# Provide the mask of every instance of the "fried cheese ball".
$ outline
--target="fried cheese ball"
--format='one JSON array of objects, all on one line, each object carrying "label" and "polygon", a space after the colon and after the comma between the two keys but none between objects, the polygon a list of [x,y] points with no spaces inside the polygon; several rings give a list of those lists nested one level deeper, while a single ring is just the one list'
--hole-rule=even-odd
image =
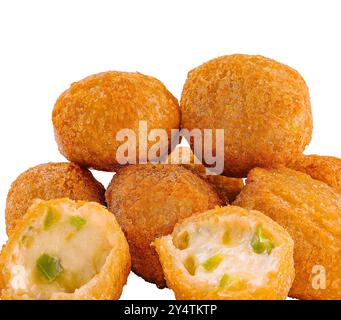
[{"label": "fried cheese ball", "polygon": [[176,147],[171,154],[167,158],[165,163],[174,164],[179,164],[183,166],[187,169],[197,174],[204,179],[213,185],[219,193],[222,198],[226,204],[233,202],[244,186],[243,179],[239,178],[233,178],[215,174],[207,174],[205,166],[195,157],[193,153],[189,147]]},{"label": "fried cheese ball", "polygon": [[[118,149],[125,142],[126,137],[116,137],[121,129],[129,129],[131,133],[139,137],[139,121],[146,121],[148,135],[152,129],[164,129],[168,135],[167,146],[161,143],[167,153],[170,146],[171,129],[178,129],[180,125],[180,112],[178,102],[160,81],[152,77],[138,73],[134,73],[110,71],[97,74],[88,77],[75,83],[58,98],[53,111],[53,121],[55,136],[60,152],[69,160],[84,166],[106,171],[111,171],[123,161],[116,157]],[[139,148],[145,150],[143,143],[137,144],[140,139],[136,138],[136,152],[137,160],[133,154],[126,156],[129,163],[140,163],[139,154]],[[147,141],[147,152],[155,142]]]},{"label": "fried cheese ball", "polygon": [[270,300],[286,298],[294,278],[293,241],[287,232],[280,226],[269,218],[257,211],[246,210],[239,207],[229,206],[218,208],[192,216],[177,224],[172,234],[156,239],[155,244],[167,281],[168,286],[174,291],[177,299],[193,299],[236,300],[265,299]]},{"label": "fried cheese ball", "polygon": [[[203,133],[204,129],[212,129],[214,138],[218,129],[224,129],[224,174],[233,177],[245,177],[250,170],[257,166],[262,167],[270,167],[291,162],[302,153],[306,145],[310,142],[312,133],[312,116],[308,89],[304,80],[298,72],[285,65],[261,56],[235,54],[214,59],[190,71],[181,96],[182,127],[191,130],[198,128]],[[213,138],[213,151],[218,149]]]},{"label": "fried cheese ball", "polygon": [[49,200],[66,197],[75,200],[80,200],[97,202],[101,204],[105,204],[105,188],[95,179],[90,171],[82,168],[75,164],[71,163],[45,163],[29,169],[20,175],[12,184],[7,197],[6,206],[6,223],[7,233],[9,234],[16,224],[18,220],[20,220],[31,204],[33,200],[37,198],[45,200]]},{"label": "fried cheese ball", "polygon": [[166,284],[158,256],[151,244],[157,237],[171,233],[175,224],[181,219],[198,212],[205,211],[223,203],[219,196],[212,186],[199,177],[188,170],[178,165],[147,164],[145,165],[132,165],[121,168],[114,177],[106,193],[106,198],[109,209],[115,215],[125,234],[129,244],[132,258],[132,270],[145,280],[156,284],[159,288],[163,288]]},{"label": "fried cheese ball", "polygon": [[98,203],[80,201],[76,202],[66,198],[47,201],[36,199],[22,220],[17,226],[10,237],[0,256],[1,299],[21,300],[110,300],[119,298],[130,271],[130,257],[128,244],[114,216]]},{"label": "fried cheese ball", "polygon": [[296,277],[289,295],[302,299],[341,299],[341,293],[341,235],[341,193],[337,190],[320,181],[312,179],[309,175],[286,168],[264,170],[257,167],[249,173],[246,186],[238,197],[234,204],[242,207],[261,211],[287,229],[295,242],[295,263]]},{"label": "fried cheese ball", "polygon": [[320,181],[324,182],[329,185],[336,188],[341,189],[341,159],[336,157],[315,155],[302,155],[297,161],[289,165],[290,168],[303,172],[309,175],[313,178]]}]

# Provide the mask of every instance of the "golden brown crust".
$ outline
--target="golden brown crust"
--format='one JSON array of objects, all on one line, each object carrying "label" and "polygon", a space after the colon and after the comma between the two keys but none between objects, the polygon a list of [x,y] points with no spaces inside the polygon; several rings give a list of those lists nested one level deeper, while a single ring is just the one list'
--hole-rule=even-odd
[{"label": "golden brown crust", "polygon": [[199,282],[193,279],[193,277],[178,268],[179,263],[176,256],[172,254],[172,250],[166,240],[166,237],[156,239],[154,244],[159,255],[160,259],[167,281],[168,287],[174,291],[177,299],[182,300],[207,300],[219,300],[223,299],[232,300],[248,300],[252,299],[263,300],[276,300],[285,299],[288,293],[294,278],[295,270],[294,272],[293,252],[294,244],[288,233],[280,226],[272,220],[260,212],[247,210],[234,206],[225,206],[227,207],[217,208],[192,216],[178,223],[176,227],[190,223],[194,223],[214,218],[218,219],[231,214],[237,214],[241,216],[250,216],[256,219],[276,237],[276,241],[282,245],[280,256],[280,261],[277,272],[269,275],[269,283],[265,286],[257,288],[254,292],[250,292],[246,289],[238,291],[231,291],[222,295],[216,288],[212,288],[205,282]]},{"label": "golden brown crust", "polygon": [[20,175],[12,184],[7,196],[6,207],[6,223],[7,233],[9,234],[16,224],[18,219],[20,220],[31,204],[33,200],[37,198],[45,200],[67,197],[73,200],[80,200],[97,202],[103,205],[105,204],[105,190],[101,183],[97,181],[89,170],[82,168],[75,164],[71,163],[45,163],[29,169]]},{"label": "golden brown crust", "polygon": [[341,189],[341,159],[336,157],[329,156],[311,155],[303,155],[294,162],[294,163],[289,165],[289,167],[295,170],[303,172],[309,175],[314,179],[324,182],[333,187]]},{"label": "golden brown crust", "polygon": [[145,165],[132,165],[119,169],[109,186],[105,196],[110,210],[115,214],[128,240],[132,257],[132,268],[134,272],[146,280],[157,284],[161,288],[165,286],[165,282],[161,266],[155,250],[149,246],[155,238],[172,232],[174,225],[180,219],[222,204],[221,200],[213,187],[193,173],[178,165],[157,165],[147,164]]},{"label": "golden brown crust", "polygon": [[[107,229],[114,238],[112,242],[113,246],[99,274],[98,274],[85,285],[73,293],[60,293],[56,294],[50,299],[57,300],[114,300],[119,299],[130,272],[131,262],[128,244],[120,227],[114,216],[112,217],[107,225]],[[13,249],[18,243],[22,237],[22,233],[28,228],[34,219],[39,219],[42,212],[33,204],[28,210],[24,217],[19,221],[11,234],[6,246],[4,246],[0,254],[0,298],[5,300],[21,299],[15,295],[12,290],[9,290],[9,284],[6,285],[3,272],[8,257]],[[91,203],[93,210],[96,210],[98,215],[108,215],[109,213],[106,208],[96,203]],[[71,200],[65,198],[63,199],[55,199],[48,202],[52,205]],[[81,206],[87,203],[83,201],[76,201],[77,206]]]},{"label": "golden brown crust", "polygon": [[[123,142],[116,140],[116,135],[119,130],[127,128],[138,134],[139,120],[147,121],[148,131],[157,128],[165,129],[170,139],[172,129],[178,129],[180,125],[180,112],[178,102],[160,81],[152,77],[137,73],[109,71],[93,75],[75,83],[58,98],[53,111],[53,121],[56,139],[61,153],[71,161],[87,167],[92,167],[99,170],[112,171],[118,164],[116,157],[116,151]],[[154,142],[148,142],[148,149]]]},{"label": "golden brown crust", "polygon": [[[304,299],[341,299],[341,268],[339,262],[341,258],[341,193],[336,189],[331,187],[324,183],[314,179],[303,173],[285,168],[268,170],[256,168],[249,173],[246,186],[233,204],[249,209],[260,210],[286,228],[295,241],[295,261],[296,277],[290,293],[293,297]],[[315,277],[313,270],[314,266],[323,266],[326,271],[326,289],[314,289],[312,284]]]},{"label": "golden brown crust", "polygon": [[216,190],[219,194],[226,204],[232,203],[236,198],[243,188],[244,184],[243,179],[239,178],[233,178],[220,175],[207,175],[205,172],[205,167],[200,167],[196,165],[184,165],[184,167],[199,175],[202,178],[214,186]]},{"label": "golden brown crust", "polygon": [[197,128],[202,130],[207,128],[218,129],[224,129],[225,146],[224,151],[224,172],[227,176],[236,177],[245,177],[249,171],[256,166],[265,167],[288,163],[300,155],[310,141],[312,132],[312,116],[308,89],[304,80],[298,72],[287,66],[265,57],[236,54],[237,55],[225,56],[214,59],[190,71],[181,96],[182,127],[190,130]]},{"label": "golden brown crust", "polygon": [[[244,184],[243,179],[239,178],[233,178],[220,175],[208,175],[205,167],[194,155],[192,151],[189,147],[176,147],[173,151],[168,157],[165,162],[169,164],[178,164],[195,173],[208,182],[213,185],[223,200],[224,200],[225,204],[232,203],[243,188]],[[174,152],[178,152],[178,158],[174,156],[174,160],[172,157]],[[171,162],[174,161],[175,163]]]}]

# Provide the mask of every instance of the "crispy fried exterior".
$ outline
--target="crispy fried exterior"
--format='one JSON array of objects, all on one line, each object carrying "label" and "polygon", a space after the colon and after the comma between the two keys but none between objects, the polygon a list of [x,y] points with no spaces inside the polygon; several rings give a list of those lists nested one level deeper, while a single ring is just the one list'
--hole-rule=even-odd
[{"label": "crispy fried exterior", "polygon": [[[195,173],[208,182],[214,186],[226,204],[233,202],[244,186],[243,179],[239,178],[233,178],[220,175],[207,175],[205,166],[195,157],[191,149],[187,147],[177,147],[168,157],[165,163],[179,164],[183,166],[187,169]],[[178,152],[179,157],[172,158],[173,152]]]},{"label": "crispy fried exterior", "polygon": [[237,214],[241,216],[250,216],[255,219],[266,228],[271,230],[276,240],[283,246],[277,272],[269,275],[269,282],[266,286],[257,288],[254,292],[250,292],[246,289],[238,291],[232,291],[223,295],[218,292],[216,288],[212,288],[205,282],[196,282],[191,275],[179,268],[180,263],[173,253],[174,249],[171,248],[167,242],[166,237],[156,239],[154,244],[159,255],[160,259],[166,278],[168,287],[173,290],[177,299],[182,300],[222,300],[226,299],[231,300],[281,300],[286,298],[292,284],[295,274],[293,257],[294,245],[293,241],[287,232],[278,224],[260,212],[251,210],[246,210],[242,208],[234,206],[225,206],[227,207],[217,208],[193,216],[179,222],[176,227],[192,222],[194,223],[209,219],[217,219],[232,214]]},{"label": "crispy fried exterior", "polygon": [[[295,242],[295,261],[296,277],[290,293],[293,297],[304,299],[341,299],[341,267],[340,263],[341,255],[341,194],[337,189],[333,188],[322,182],[313,179],[306,174],[285,168],[268,170],[257,168],[249,173],[246,186],[238,197],[234,204],[245,208],[259,210],[276,221],[288,230]],[[314,284],[319,275],[314,273],[314,266],[322,266],[326,272],[326,289],[318,289]]]},{"label": "crispy fried exterior", "polygon": [[195,128],[204,129],[213,129],[213,137],[216,129],[224,129],[224,172],[227,176],[236,177],[245,177],[250,170],[255,167],[270,167],[281,164],[286,164],[292,161],[301,154],[311,139],[312,129],[312,118],[309,94],[305,81],[298,72],[287,66],[265,57],[237,54],[217,58],[206,63],[189,72],[181,97],[182,127],[191,130]]},{"label": "crispy fried exterior", "polygon": [[315,155],[303,155],[296,161],[288,166],[295,170],[303,172],[309,175],[313,178],[321,181],[333,187],[337,188],[341,190],[341,159],[336,157]]},{"label": "crispy fried exterior", "polygon": [[132,165],[120,168],[107,189],[106,198],[109,209],[117,218],[127,238],[132,258],[132,270],[147,281],[155,283],[160,289],[166,285],[157,253],[150,245],[157,237],[171,233],[175,224],[181,219],[189,216],[195,213],[207,210],[223,204],[221,199],[212,186],[199,177],[183,167],[176,165],[157,165],[148,164],[144,165]]},{"label": "crispy fried exterior", "polygon": [[[116,140],[116,134],[122,129],[130,129],[138,135],[139,120],[147,121],[148,131],[157,128],[163,129],[167,131],[170,145],[171,129],[178,129],[180,125],[180,112],[178,102],[160,81],[152,77],[137,73],[117,72],[113,71],[93,75],[75,83],[58,98],[53,111],[53,120],[55,136],[60,152],[69,160],[84,166],[107,171],[112,171],[118,164],[116,157],[116,151],[123,142]],[[148,142],[148,149],[156,142]],[[128,159],[131,161],[136,159]]]},{"label": "crispy fried exterior", "polygon": [[236,198],[239,193],[240,193],[244,186],[243,180],[239,178],[233,178],[227,177],[220,175],[204,175],[204,177],[203,178],[214,186],[220,195],[224,200],[225,204],[232,203]]},{"label": "crispy fried exterior", "polygon": [[71,163],[46,163],[29,169],[20,175],[12,184],[7,197],[6,206],[6,223],[7,233],[9,234],[16,224],[18,219],[20,220],[31,204],[33,200],[37,198],[45,200],[49,200],[57,198],[67,197],[74,200],[81,200],[97,202],[101,204],[105,204],[105,197],[104,199],[105,190],[103,186],[95,179],[90,171],[82,168],[75,164]]},{"label": "crispy fried exterior", "polygon": [[[120,298],[123,288],[126,283],[131,267],[131,259],[129,251],[129,247],[124,235],[116,219],[113,216],[106,228],[113,238],[113,246],[100,272],[89,282],[73,293],[57,293],[50,299],[57,300],[116,300]],[[10,284],[6,282],[4,275],[1,271],[3,270],[8,256],[21,238],[23,233],[34,219],[39,219],[41,214],[46,214],[37,208],[33,203],[23,218],[18,223],[11,234],[7,243],[3,248],[0,254],[0,298],[4,300],[12,300],[17,298],[8,287]],[[97,211],[99,215],[108,215],[109,213],[106,208],[97,203],[92,203],[92,209]],[[70,201],[68,198],[56,199],[49,201],[51,205],[57,204],[61,202]],[[87,202],[82,201],[77,201],[77,205],[81,206]]]}]

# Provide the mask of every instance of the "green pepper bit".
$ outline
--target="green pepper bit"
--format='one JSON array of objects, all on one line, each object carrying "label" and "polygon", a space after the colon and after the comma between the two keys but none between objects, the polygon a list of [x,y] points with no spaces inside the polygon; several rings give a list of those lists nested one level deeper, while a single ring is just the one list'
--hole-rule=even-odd
[{"label": "green pepper bit", "polygon": [[263,228],[260,226],[258,227],[257,227],[256,231],[251,241],[251,245],[255,253],[260,254],[264,253],[266,251],[268,255],[270,255],[274,247],[275,247],[270,241],[264,234],[263,232]]},{"label": "green pepper bit", "polygon": [[225,288],[232,291],[236,291],[244,289],[246,287],[246,283],[245,282],[239,275],[235,277],[230,277],[229,275],[225,274],[221,277],[219,284],[219,289],[223,289]]},{"label": "green pepper bit", "polygon": [[47,212],[45,216],[43,224],[44,226],[44,230],[48,230],[49,229],[56,223],[61,219],[61,215],[59,211],[55,208],[51,207],[47,207]]},{"label": "green pepper bit", "polygon": [[58,276],[63,270],[63,268],[58,258],[51,256],[45,253],[44,253],[37,259],[36,263],[36,267],[40,275],[46,280],[50,283],[52,283]]},{"label": "green pepper bit", "polygon": [[86,219],[80,216],[71,216],[69,222],[70,220],[71,225],[75,227],[78,231],[82,229],[87,222]]},{"label": "green pepper bit", "polygon": [[202,265],[206,271],[211,272],[215,270],[219,265],[222,262],[223,258],[221,255],[216,255],[207,259]]}]

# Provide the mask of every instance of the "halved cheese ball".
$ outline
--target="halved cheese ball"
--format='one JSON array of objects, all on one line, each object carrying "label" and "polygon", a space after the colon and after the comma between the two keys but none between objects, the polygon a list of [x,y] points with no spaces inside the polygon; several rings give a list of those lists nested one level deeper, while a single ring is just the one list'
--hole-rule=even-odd
[{"label": "halved cheese ball", "polygon": [[158,288],[164,288],[166,283],[157,253],[150,245],[157,237],[170,234],[177,222],[196,213],[208,210],[224,204],[214,188],[196,175],[181,166],[174,165],[148,164],[139,164],[122,167],[118,170],[112,180],[106,192],[106,199],[109,209],[116,217],[129,243],[132,260],[132,270],[145,280],[156,284]]},{"label": "halved cheese ball", "polygon": [[174,291],[177,299],[219,299],[223,300],[236,299],[285,299],[294,279],[293,242],[288,233],[279,225],[258,211],[250,211],[234,206],[220,207],[188,218],[176,226],[172,234],[157,239],[154,244],[159,255],[168,286]]},{"label": "halved cheese ball", "polygon": [[60,198],[69,198],[73,200],[81,200],[91,202],[97,202],[104,205],[105,201],[104,196],[105,190],[102,184],[96,180],[90,171],[73,163],[55,163],[51,162],[49,163],[41,164],[31,168],[22,173],[12,184],[7,196],[5,214],[7,235],[11,232],[35,199],[50,200]]},{"label": "halved cheese ball", "polygon": [[36,200],[28,210],[23,219],[12,233],[9,240],[0,255],[0,286],[2,299],[37,299],[41,300],[98,299],[118,299],[126,282],[130,269],[130,256],[127,242],[114,216],[98,203],[80,201],[76,202],[65,198],[48,201]]}]

